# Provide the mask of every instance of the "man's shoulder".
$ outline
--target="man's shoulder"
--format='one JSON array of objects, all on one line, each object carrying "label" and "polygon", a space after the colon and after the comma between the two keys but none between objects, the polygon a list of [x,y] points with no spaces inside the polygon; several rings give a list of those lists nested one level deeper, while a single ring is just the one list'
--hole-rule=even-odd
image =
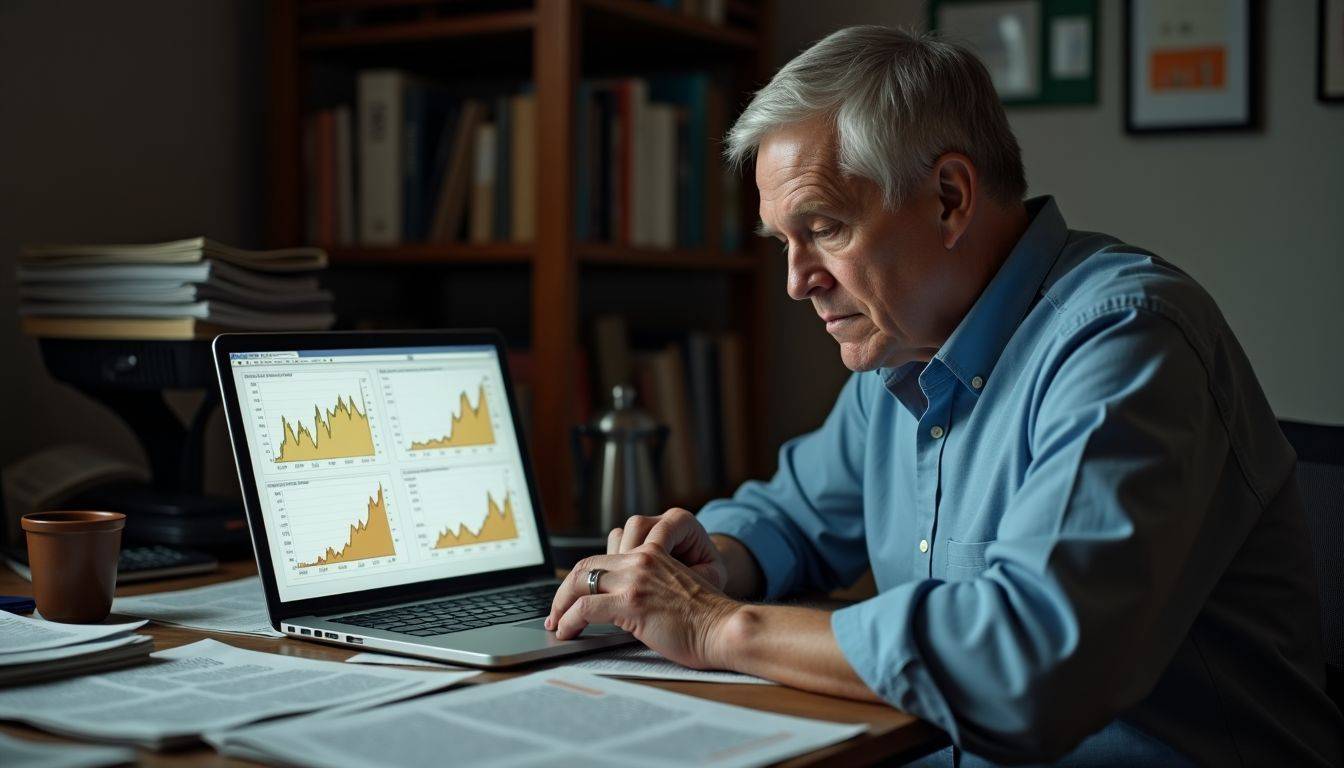
[{"label": "man's shoulder", "polygon": [[1042,295],[1055,314],[1055,327],[1061,335],[1071,334],[1097,318],[1112,314],[1142,312],[1163,317],[1179,326],[1187,335],[1205,337],[1221,335],[1226,324],[1214,300],[1196,280],[1175,265],[1146,249],[1126,243],[1108,235],[1071,230],[1068,239],[1042,289]]}]

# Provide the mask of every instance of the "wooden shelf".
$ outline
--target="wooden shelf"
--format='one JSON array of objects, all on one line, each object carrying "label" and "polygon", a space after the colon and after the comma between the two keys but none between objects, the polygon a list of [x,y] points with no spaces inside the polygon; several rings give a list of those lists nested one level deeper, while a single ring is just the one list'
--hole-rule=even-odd
[{"label": "wooden shelf", "polygon": [[[431,264],[458,265],[525,265],[533,263],[535,249],[531,243],[510,243],[481,244],[465,243],[430,244],[413,244],[377,247],[335,247],[327,249],[332,265]],[[744,254],[723,254],[706,250],[636,248],[603,243],[587,243],[576,246],[577,258],[582,265],[637,269],[663,269],[732,272],[750,272],[759,266],[757,259]]]},{"label": "wooden shelf", "polygon": [[742,254],[723,254],[706,250],[664,249],[639,248],[602,243],[585,243],[577,246],[578,259],[582,264],[634,268],[684,269],[735,272],[749,272],[758,266],[757,260]]},{"label": "wooden shelf", "polygon": [[631,32],[651,31],[661,35],[674,34],[688,39],[736,48],[746,51],[754,51],[760,44],[756,35],[749,31],[734,27],[712,23],[703,19],[674,11],[652,3],[635,0],[584,0],[583,5],[594,17],[619,23],[627,34]]},{"label": "wooden shelf", "polygon": [[439,244],[435,243],[374,247],[370,246],[329,248],[328,252],[332,265],[429,264],[481,265],[526,265],[532,262],[533,246],[527,243],[490,243],[486,244],[458,243]]},{"label": "wooden shelf", "polygon": [[534,11],[522,10],[422,19],[411,21],[351,28],[315,31],[302,34],[299,38],[299,48],[303,50],[325,50],[439,40],[497,34],[531,32],[535,26],[537,17]]}]

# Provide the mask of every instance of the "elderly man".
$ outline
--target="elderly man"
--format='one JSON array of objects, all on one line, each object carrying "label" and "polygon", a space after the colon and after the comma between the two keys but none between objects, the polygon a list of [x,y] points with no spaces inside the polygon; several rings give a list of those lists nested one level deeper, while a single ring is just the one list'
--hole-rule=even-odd
[{"label": "elderly man", "polygon": [[[754,98],[730,132],[728,154],[739,163],[755,155],[762,233],[782,243],[791,298],[810,301],[853,373],[823,427],[782,447],[776,476],[706,506],[697,518],[681,509],[632,520],[609,536],[609,554],[581,561],[557,594],[547,626],[570,638],[589,623],[615,622],[667,657],[692,667],[732,669],[822,693],[887,701],[947,730],[962,762],[1062,760],[1072,764],[1340,765],[1342,716],[1326,696],[1319,608],[1293,457],[1239,345],[1211,298],[1192,279],[1157,257],[1109,236],[1069,230],[1051,197],[1026,200],[1020,152],[984,67],[961,47],[876,26],[837,31],[790,62]],[[849,583],[871,566],[880,594],[836,612],[744,601]]]}]

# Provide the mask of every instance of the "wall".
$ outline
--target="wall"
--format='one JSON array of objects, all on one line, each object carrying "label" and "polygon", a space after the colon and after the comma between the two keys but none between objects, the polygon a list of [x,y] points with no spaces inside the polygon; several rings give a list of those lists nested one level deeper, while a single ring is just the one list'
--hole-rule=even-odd
[{"label": "wall", "polygon": [[[1122,73],[1122,2],[1100,0],[1099,104],[1090,106],[1009,109],[1010,120],[1022,146],[1032,194],[1054,194],[1071,228],[1107,232],[1160,254],[1190,272],[1214,295],[1246,350],[1279,416],[1344,424],[1344,355],[1338,354],[1338,337],[1344,326],[1344,107],[1315,101],[1316,2],[1267,2],[1264,43],[1264,129],[1257,133],[1130,137],[1123,132]],[[821,420],[844,379],[834,346],[806,305],[791,305],[783,295],[783,259],[776,267],[777,284],[774,380],[781,385],[771,401],[774,440],[809,428]],[[777,61],[782,64],[813,41],[838,28],[859,22],[923,27],[927,17],[924,3],[905,0],[858,0],[846,3],[781,0],[778,5]]]},{"label": "wall", "polygon": [[70,388],[52,382],[43,369],[34,341],[16,332],[14,262],[21,242],[143,242],[204,234],[242,246],[257,242],[261,157],[261,7],[257,2],[150,0],[120,3],[8,0],[0,5],[0,99],[6,118],[0,122],[0,309],[9,316],[0,321],[0,402],[5,404],[6,421],[0,432],[0,462],[57,442],[91,439],[115,451],[138,453],[134,440],[120,421]]}]

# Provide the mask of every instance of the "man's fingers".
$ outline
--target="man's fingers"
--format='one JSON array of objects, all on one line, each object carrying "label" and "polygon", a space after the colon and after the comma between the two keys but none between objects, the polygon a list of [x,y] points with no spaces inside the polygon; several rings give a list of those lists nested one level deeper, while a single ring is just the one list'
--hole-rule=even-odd
[{"label": "man's fingers", "polygon": [[669,553],[676,553],[676,548],[695,534],[695,527],[698,523],[689,511],[679,508],[673,508],[661,515],[656,523],[645,537],[643,542],[657,544]]},{"label": "man's fingers", "polygon": [[654,517],[636,515],[629,518],[625,524],[619,550],[620,553],[627,553],[644,543],[645,538],[657,522],[658,518]]},{"label": "man's fingers", "polygon": [[614,586],[619,580],[616,574],[622,559],[620,555],[597,555],[579,561],[562,582],[553,599],[552,609],[545,622],[546,629],[555,629],[560,618],[577,598],[588,594],[587,580],[591,571],[598,568],[606,570],[599,579],[599,586],[605,592],[609,586]]},{"label": "man's fingers", "polygon": [[560,619],[556,631],[557,639],[571,639],[577,637],[588,625],[612,623],[617,619],[617,612],[621,598],[617,595],[600,594],[596,595],[584,595],[576,599]]},{"label": "man's fingers", "polygon": [[616,554],[620,552],[620,546],[622,539],[623,529],[618,527],[613,529],[608,536],[606,554]]}]

